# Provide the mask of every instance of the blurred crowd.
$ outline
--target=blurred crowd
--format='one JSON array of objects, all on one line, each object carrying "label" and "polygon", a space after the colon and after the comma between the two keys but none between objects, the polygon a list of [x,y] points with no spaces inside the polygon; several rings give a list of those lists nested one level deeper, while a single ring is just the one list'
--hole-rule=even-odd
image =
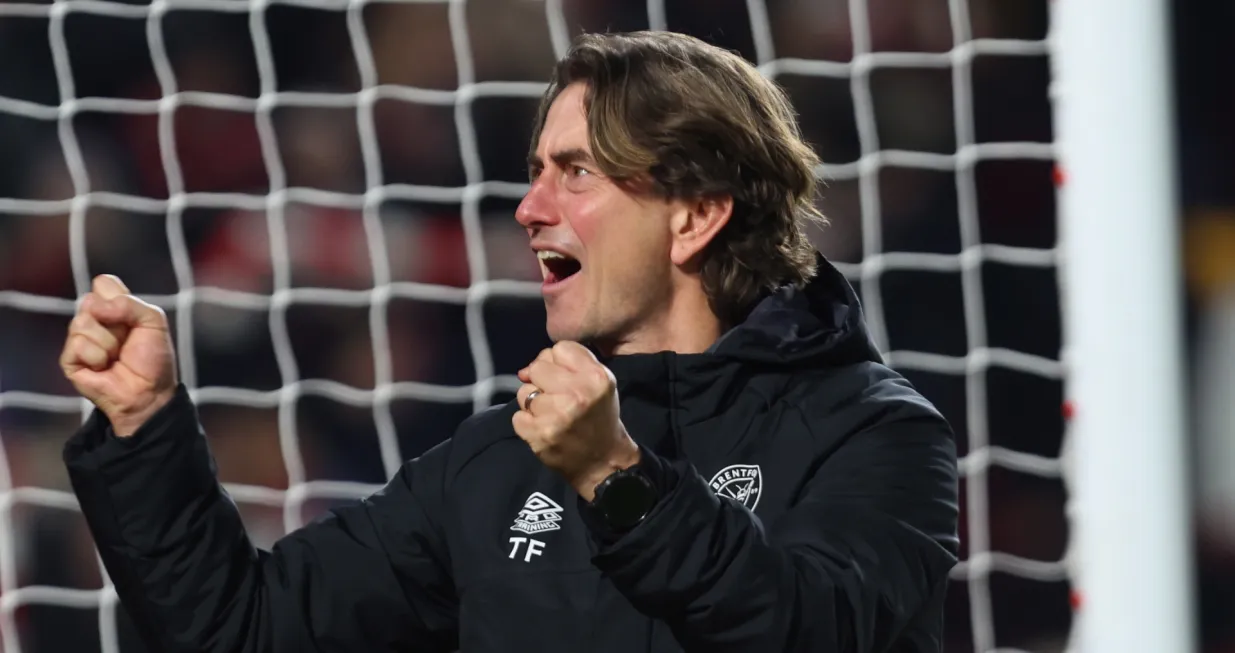
[{"label": "blurred crowd", "polygon": [[[1235,653],[1235,455],[1235,214],[1232,113],[1235,88],[1221,63],[1232,55],[1218,25],[1230,25],[1233,10],[1197,0],[1180,0],[1177,26],[1183,231],[1187,245],[1189,356],[1194,377],[1198,538],[1205,653]],[[265,195],[279,173],[287,185],[361,195],[369,183],[355,108],[276,107],[271,114],[278,159],[265,157],[254,112],[181,106],[171,117],[179,175],[170,179],[155,114],[93,111],[76,114],[67,125],[0,111],[0,197],[63,201],[86,189],[161,199],[172,189]],[[180,217],[194,285],[269,294],[279,271],[271,247],[285,241],[290,286],[365,289],[374,284],[373,257],[360,210],[292,201],[283,213],[285,232],[273,235],[264,209],[189,207]],[[951,172],[885,166],[879,171],[879,234],[863,234],[857,178],[829,178],[819,204],[832,223],[815,237],[820,250],[837,262],[860,262],[866,238],[879,237],[881,251],[956,253],[961,249],[957,176]],[[985,415],[992,445],[1055,458],[1065,431],[1060,381],[993,367],[985,376],[987,406],[970,411],[964,376],[906,370],[907,375],[954,423],[964,452],[972,416]],[[263,82],[248,13],[174,10],[160,22],[176,89],[258,97]],[[372,110],[381,183],[457,187],[468,183],[457,108],[382,98]],[[362,13],[378,82],[452,91],[460,81],[447,3],[372,3]],[[266,10],[264,26],[276,90],[346,93],[362,84],[345,13],[274,4]],[[144,20],[73,11],[63,24],[75,96],[155,99],[162,95]],[[459,203],[389,199],[378,207],[390,279],[467,288],[474,281]],[[198,302],[190,316],[195,385],[275,390],[290,380],[278,367],[269,311]],[[877,68],[869,78],[880,148],[950,153],[957,147],[952,69],[934,67]],[[171,295],[179,291],[165,212],[91,204],[84,215],[87,274],[118,273],[138,294]],[[394,299],[386,316],[394,380],[464,386],[478,379],[464,305]],[[981,56],[972,64],[973,125],[976,142],[1052,141],[1048,61],[1044,56]],[[543,1],[470,0],[463,9],[475,81],[545,81],[555,58]],[[974,170],[981,242],[1040,248],[1056,243],[1055,202],[1050,160],[981,161]],[[888,271],[879,279],[889,349],[963,356],[969,347],[959,273]],[[1058,560],[1068,541],[1063,482],[994,468],[988,473],[989,517],[974,524],[989,529],[991,548],[1037,560]],[[1053,269],[987,264],[982,268],[988,344],[1056,359],[1061,344],[1056,273]],[[296,304],[285,315],[298,376],[372,389],[376,374],[369,309]],[[309,479],[384,481],[373,411],[311,396],[297,402],[297,436]],[[96,588],[102,583],[90,540],[78,513],[17,503],[11,512],[18,577],[12,584]],[[68,215],[0,213],[0,288],[51,297],[76,297]],[[208,404],[200,409],[224,481],[287,488],[276,410]],[[1068,585],[996,573],[989,579],[997,645],[1044,652],[1062,650],[1071,622]],[[70,315],[35,312],[0,303],[0,390],[72,395],[55,362]],[[0,441],[14,485],[68,490],[59,450],[82,416],[10,408],[0,411]],[[781,74],[807,137],[828,163],[852,163],[862,154],[850,78]],[[853,54],[848,0],[767,0],[775,56],[847,62]],[[46,18],[0,16],[0,96],[55,106],[61,99]],[[468,106],[483,180],[523,182],[534,97],[482,98]],[[947,2],[867,1],[873,51],[947,52],[954,43]],[[489,297],[481,316],[495,372],[513,374],[546,343],[539,300]],[[667,25],[756,58],[754,32],[743,0],[666,1]],[[98,650],[97,612],[37,603],[18,610],[23,652]],[[482,198],[479,209],[488,279],[539,279],[510,199]],[[449,435],[473,404],[402,400],[392,404],[401,456],[411,458]],[[969,0],[973,38],[1043,39],[1048,29],[1047,3],[1038,0]],[[647,3],[618,0],[562,0],[568,31],[647,28]],[[974,648],[968,586],[958,581],[950,596],[946,651],[962,653]],[[281,509],[240,504],[257,545],[268,546],[285,531]],[[66,125],[75,134],[90,188],[75,187],[60,137]],[[122,618],[124,651],[141,651]],[[307,503],[302,520],[319,515],[329,501]],[[962,536],[972,525],[963,502]]]}]

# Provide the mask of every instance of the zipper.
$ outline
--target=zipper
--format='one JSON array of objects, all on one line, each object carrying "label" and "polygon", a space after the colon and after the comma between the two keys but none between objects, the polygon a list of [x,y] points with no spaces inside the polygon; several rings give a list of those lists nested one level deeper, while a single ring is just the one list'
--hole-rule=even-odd
[{"label": "zipper", "polygon": [[673,450],[668,457],[676,459],[684,458],[683,449],[683,438],[679,422],[679,407],[677,369],[677,352],[668,351],[667,356],[669,391],[669,403],[670,439],[673,445]]}]

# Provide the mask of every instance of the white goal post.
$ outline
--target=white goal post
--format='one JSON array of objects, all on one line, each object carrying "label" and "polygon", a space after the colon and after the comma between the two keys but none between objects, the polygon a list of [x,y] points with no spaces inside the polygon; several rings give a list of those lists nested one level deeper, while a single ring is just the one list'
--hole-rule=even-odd
[{"label": "white goal post", "polygon": [[1170,3],[1166,0],[1058,0],[1052,3],[1055,130],[1061,174],[1062,289],[1068,396],[1074,403],[1071,419],[1069,469],[1073,539],[1070,568],[1079,597],[1073,640],[1076,653],[1187,652],[1195,650],[1191,549],[1192,541],[1184,401],[1179,208],[1176,202],[1170,42]]}]

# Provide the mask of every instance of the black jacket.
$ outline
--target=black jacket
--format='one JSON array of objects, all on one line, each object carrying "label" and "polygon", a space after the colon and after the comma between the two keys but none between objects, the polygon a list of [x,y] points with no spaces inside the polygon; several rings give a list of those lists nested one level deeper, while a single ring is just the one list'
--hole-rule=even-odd
[{"label": "black jacket", "polygon": [[205,436],[185,390],[129,440],[114,438],[102,414],[95,413],[66,446],[65,457],[73,486],[119,596],[154,651],[311,653],[317,651],[609,652],[684,651],[938,652],[942,646],[943,598],[958,551],[957,457],[951,432],[940,413],[880,361],[866,333],[856,298],[841,274],[821,259],[820,276],[804,291],[785,290],[766,299],[707,353],[629,355],[606,360],[619,382],[623,423],[639,444],[662,498],[647,519],[623,536],[607,532],[564,481],[541,465],[510,427],[514,405],[497,406],[466,419],[454,436],[403,467],[381,492],[284,537],[268,553],[250,545],[235,506],[218,483]]}]

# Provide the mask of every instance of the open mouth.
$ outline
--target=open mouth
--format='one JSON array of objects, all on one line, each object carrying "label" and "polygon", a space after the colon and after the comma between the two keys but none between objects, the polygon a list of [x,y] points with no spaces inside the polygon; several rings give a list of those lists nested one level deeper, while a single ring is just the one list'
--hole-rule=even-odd
[{"label": "open mouth", "polygon": [[544,283],[548,285],[559,283],[569,278],[581,270],[581,264],[578,260],[557,252],[542,250],[537,253],[545,274]]}]

